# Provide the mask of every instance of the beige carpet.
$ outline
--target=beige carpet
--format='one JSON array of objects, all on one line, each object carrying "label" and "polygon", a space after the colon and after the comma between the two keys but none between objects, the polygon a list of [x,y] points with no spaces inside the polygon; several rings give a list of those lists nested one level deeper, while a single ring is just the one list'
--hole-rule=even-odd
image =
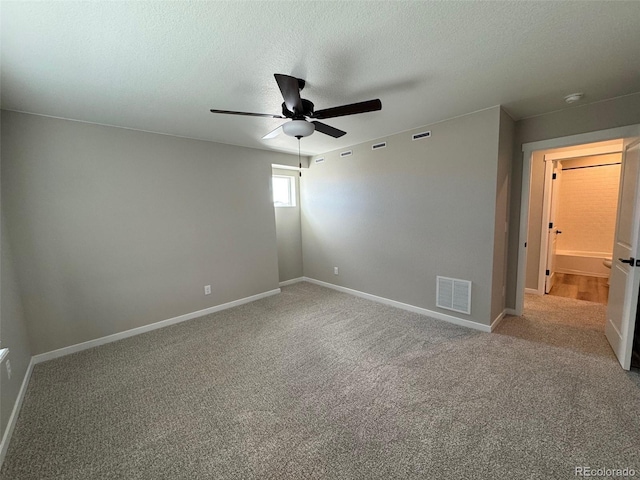
[{"label": "beige carpet", "polygon": [[[575,466],[640,469],[640,382],[638,374],[622,371],[602,335],[602,307],[557,297],[551,309],[546,299],[528,298],[525,318],[506,317],[497,334],[484,334],[305,283],[283,288],[283,294],[36,366],[0,477],[4,479],[384,479],[392,478],[519,479],[573,479]],[[572,319],[566,323],[557,312]]]},{"label": "beige carpet", "polygon": [[499,326],[497,333],[587,354],[594,355],[613,360],[614,354],[604,334],[606,311],[606,305],[550,295],[527,295],[525,297],[525,309],[523,317],[508,317]]}]

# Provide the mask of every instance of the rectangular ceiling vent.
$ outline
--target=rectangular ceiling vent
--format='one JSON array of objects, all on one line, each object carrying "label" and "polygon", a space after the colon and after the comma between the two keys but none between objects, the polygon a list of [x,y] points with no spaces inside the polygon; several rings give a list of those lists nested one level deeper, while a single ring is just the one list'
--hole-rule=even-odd
[{"label": "rectangular ceiling vent", "polygon": [[425,132],[417,133],[412,135],[412,140],[417,140],[430,137],[431,135],[431,131],[427,131]]},{"label": "rectangular ceiling vent", "polygon": [[340,153],[340,157],[347,157],[352,155],[353,154],[352,150],[348,150]]},{"label": "rectangular ceiling vent", "polygon": [[321,158],[316,158],[315,161],[316,164],[321,163],[322,163],[326,160],[325,159],[324,157],[319,157]]},{"label": "rectangular ceiling vent", "polygon": [[436,304],[438,307],[466,314],[470,314],[471,310],[471,287],[472,283],[470,281],[437,276],[437,300]]},{"label": "rectangular ceiling vent", "polygon": [[379,149],[384,148],[387,146],[386,142],[381,142],[372,145],[372,150],[376,150]]}]

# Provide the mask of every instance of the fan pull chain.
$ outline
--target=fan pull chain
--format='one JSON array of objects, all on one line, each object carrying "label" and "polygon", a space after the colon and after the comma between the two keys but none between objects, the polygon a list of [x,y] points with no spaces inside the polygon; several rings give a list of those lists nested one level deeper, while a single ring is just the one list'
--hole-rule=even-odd
[{"label": "fan pull chain", "polygon": [[302,166],[300,156],[300,137],[296,137],[298,138],[298,150],[299,166],[300,170],[299,171],[299,177],[303,176],[302,175],[302,171],[301,170]]}]

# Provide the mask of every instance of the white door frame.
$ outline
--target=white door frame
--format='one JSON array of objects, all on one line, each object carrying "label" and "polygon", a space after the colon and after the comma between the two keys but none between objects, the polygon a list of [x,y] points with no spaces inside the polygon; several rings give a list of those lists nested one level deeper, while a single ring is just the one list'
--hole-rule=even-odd
[{"label": "white door frame", "polygon": [[554,160],[549,159],[547,154],[544,159],[545,168],[543,190],[543,204],[541,230],[540,250],[538,276],[537,295],[545,295],[546,272],[548,260],[549,248],[548,244],[549,232],[548,226],[551,212],[551,203],[553,187],[552,178],[554,166]]},{"label": "white door frame", "polygon": [[534,151],[566,147],[615,139],[632,137],[640,135],[640,124],[609,129],[528,143],[522,144],[523,158],[521,193],[521,202],[517,273],[515,314],[519,316],[523,314],[526,273],[526,261],[527,253],[525,245],[528,237],[529,210],[531,183],[532,156]]}]

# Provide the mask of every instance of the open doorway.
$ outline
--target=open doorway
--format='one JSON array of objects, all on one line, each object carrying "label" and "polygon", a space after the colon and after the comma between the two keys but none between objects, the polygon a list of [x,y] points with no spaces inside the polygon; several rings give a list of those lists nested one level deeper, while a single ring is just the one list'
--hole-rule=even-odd
[{"label": "open doorway", "polygon": [[[637,299],[640,286],[640,261],[635,260],[640,256],[640,125],[601,131],[532,143],[523,145],[523,168],[517,288],[515,314],[525,315],[525,292],[532,299],[537,298],[553,306],[544,305],[545,315],[553,308],[572,322],[571,331],[581,327],[579,318],[584,316],[584,308],[592,309],[597,320],[593,325],[608,342],[623,368],[629,369],[635,325]],[[613,202],[607,200],[606,212],[593,213],[602,203],[603,192],[593,192],[603,183],[616,186],[616,176],[619,192],[607,192],[606,197],[617,197],[615,220],[601,220],[611,213]],[[571,208],[577,209],[592,201],[586,217],[578,222],[571,214]],[[560,202],[563,198],[562,185],[568,174],[569,178],[564,194],[571,193],[571,202],[565,204],[564,218]],[[574,304],[552,303],[554,289],[572,298],[562,299]],[[573,234],[560,241],[565,232],[560,222],[568,224]],[[612,271],[607,293],[605,278]],[[613,238],[607,225],[615,224]],[[596,217],[600,218],[601,228],[595,228]],[[586,272],[591,281],[578,278]],[[602,297],[608,297],[607,308],[603,304]],[[554,176],[560,186],[554,190]]]},{"label": "open doorway", "polygon": [[528,232],[528,251],[526,285],[527,292],[540,295],[546,294],[605,304],[608,298],[609,282],[618,200],[623,139],[607,141],[546,150],[534,151],[532,159],[531,194]]}]

